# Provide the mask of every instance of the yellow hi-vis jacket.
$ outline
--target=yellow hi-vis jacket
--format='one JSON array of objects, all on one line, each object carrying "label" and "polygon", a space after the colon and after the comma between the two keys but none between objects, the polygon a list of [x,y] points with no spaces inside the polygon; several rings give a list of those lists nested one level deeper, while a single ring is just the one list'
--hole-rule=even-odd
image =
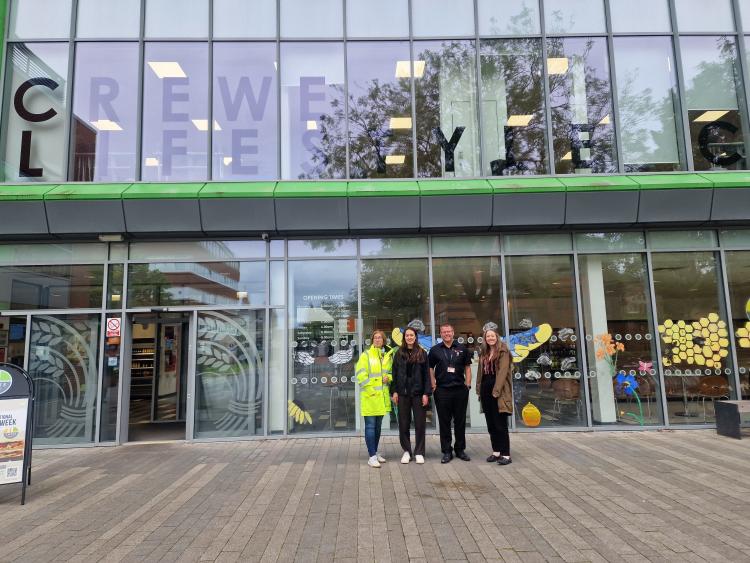
[{"label": "yellow hi-vis jacket", "polygon": [[382,416],[391,411],[391,404],[388,384],[392,378],[391,373],[394,348],[387,353],[371,345],[360,357],[356,365],[355,372],[357,382],[360,386],[360,403],[362,416]]}]

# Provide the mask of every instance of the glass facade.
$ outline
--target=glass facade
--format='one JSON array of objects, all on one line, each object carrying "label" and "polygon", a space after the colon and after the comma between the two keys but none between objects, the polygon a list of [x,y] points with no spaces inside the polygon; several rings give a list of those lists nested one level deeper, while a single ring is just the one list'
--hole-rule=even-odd
[{"label": "glass facade", "polygon": [[[694,0],[383,0],[183,0],[15,0],[8,3],[0,141],[4,184],[82,182],[99,184],[144,182],[178,184],[171,195],[183,198],[180,183],[294,180],[376,180],[349,184],[349,190],[389,184],[379,180],[560,175],[538,181],[543,188],[578,175],[720,171],[748,169],[748,48],[747,1],[720,0],[708,11]],[[449,322],[472,355],[475,374],[483,325],[494,322],[513,353],[514,430],[701,427],[715,423],[715,400],[750,397],[750,233],[740,228],[677,230],[633,221],[620,229],[588,221],[592,232],[536,229],[491,234],[433,227],[427,233],[357,231],[363,238],[297,238],[266,240],[170,240],[171,234],[152,232],[119,243],[35,242],[0,243],[0,357],[24,365],[38,382],[39,400],[35,423],[38,443],[51,445],[127,441],[128,394],[153,384],[165,399],[152,412],[185,420],[185,437],[194,440],[360,432],[354,364],[376,329],[386,332],[388,346],[397,346],[407,323],[420,320],[424,348],[435,344],[440,323]],[[623,195],[624,189],[579,192],[598,185],[579,179],[564,185],[566,199]],[[169,394],[145,377],[158,356],[170,369]],[[477,401],[470,401],[466,422],[473,431],[486,425]],[[435,430],[437,418],[428,412],[428,428]],[[393,415],[382,426],[395,430]],[[520,193],[524,183],[505,186]]]},{"label": "glass facade", "polygon": [[[741,24],[745,1],[721,0],[705,10],[699,1],[555,0],[463,1],[261,0],[189,0],[68,1],[18,0],[9,3],[2,146],[5,181],[137,181],[413,178],[747,169],[746,27]],[[51,15],[40,22],[34,15],[40,11]]]},{"label": "glass facade", "polygon": [[[420,345],[433,346],[440,323],[453,323],[457,340],[469,347],[474,372],[484,323],[495,322],[511,349],[516,431],[540,428],[631,428],[700,426],[715,423],[713,403],[723,398],[750,398],[750,290],[745,273],[750,264],[750,236],[745,229],[720,231],[647,231],[409,237],[256,241],[137,242],[111,245],[108,261],[99,244],[79,244],[67,255],[51,252],[55,245],[27,244],[28,265],[0,263],[0,288],[9,314],[0,319],[0,355],[27,367],[40,386],[36,430],[41,444],[68,444],[117,441],[122,417],[121,388],[144,370],[142,334],[156,310],[186,316],[182,349],[191,351],[186,384],[195,398],[182,398],[189,422],[188,439],[241,438],[279,434],[353,433],[361,430],[353,365],[375,329],[386,332],[388,346],[399,345],[405,325],[417,319],[424,324]],[[466,413],[469,428],[484,429],[484,417],[472,400]],[[133,325],[133,333],[113,334],[108,325],[113,318]],[[530,409],[539,410],[539,424],[523,414]],[[396,430],[395,417],[384,419],[384,429]],[[428,428],[435,430],[437,419],[428,412]]]}]

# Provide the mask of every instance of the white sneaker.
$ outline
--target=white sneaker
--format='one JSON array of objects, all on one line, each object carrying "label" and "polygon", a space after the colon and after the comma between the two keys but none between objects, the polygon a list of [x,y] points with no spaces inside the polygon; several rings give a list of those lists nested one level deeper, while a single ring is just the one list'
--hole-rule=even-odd
[{"label": "white sneaker", "polygon": [[377,461],[381,463],[385,463],[387,460],[382,456],[378,454],[375,456],[377,457]]},{"label": "white sneaker", "polygon": [[425,461],[423,456],[421,455],[416,455],[415,458],[416,464],[424,464]]},{"label": "white sneaker", "polygon": [[377,456],[372,456],[368,461],[368,465],[371,467],[376,468],[380,468],[381,466],[377,458]]},{"label": "white sneaker", "polygon": [[410,462],[411,458],[409,452],[404,452],[401,459],[401,463],[403,464],[407,464]]}]

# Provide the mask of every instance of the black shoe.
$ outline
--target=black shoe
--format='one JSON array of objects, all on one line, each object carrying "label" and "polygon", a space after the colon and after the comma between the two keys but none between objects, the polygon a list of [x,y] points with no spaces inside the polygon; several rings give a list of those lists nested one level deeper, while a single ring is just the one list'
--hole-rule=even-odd
[{"label": "black shoe", "polygon": [[486,461],[489,463],[493,463],[497,462],[502,458],[493,454],[488,457],[487,457]]},{"label": "black shoe", "polygon": [[453,459],[453,455],[450,453],[445,453],[442,458],[441,461],[442,464],[448,463]]},{"label": "black shoe", "polygon": [[509,457],[503,457],[501,456],[498,461],[497,460],[498,465],[507,465],[512,463],[512,459]]},{"label": "black shoe", "polygon": [[467,462],[470,461],[471,458],[464,452],[466,451],[459,451],[461,452],[456,452],[456,457],[462,460]]}]

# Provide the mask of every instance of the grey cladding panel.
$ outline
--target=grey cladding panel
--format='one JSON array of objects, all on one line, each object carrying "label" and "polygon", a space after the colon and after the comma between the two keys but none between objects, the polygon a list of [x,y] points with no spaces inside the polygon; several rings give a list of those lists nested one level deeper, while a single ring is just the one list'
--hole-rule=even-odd
[{"label": "grey cladding panel", "polygon": [[702,222],[709,220],[712,202],[712,189],[649,189],[641,191],[639,207],[638,221],[642,223]]},{"label": "grey cladding panel", "polygon": [[420,223],[420,203],[418,197],[353,197],[349,199],[349,227],[352,232],[392,230],[409,231],[415,231],[419,229]]},{"label": "grey cladding panel", "polygon": [[348,227],[347,199],[342,197],[320,197],[316,198],[275,198],[277,231],[282,232],[347,231]]},{"label": "grey cladding panel", "polygon": [[711,218],[714,221],[746,221],[750,220],[750,188],[716,188],[714,191]]},{"label": "grey cladding panel", "polygon": [[565,224],[569,225],[620,224],[631,224],[637,222],[638,212],[638,191],[606,191],[584,192],[567,192]]},{"label": "grey cladding panel", "polygon": [[520,193],[494,194],[493,227],[561,226],[565,222],[565,192],[552,192],[550,193]]},{"label": "grey cladding panel", "polygon": [[491,224],[492,214],[492,198],[490,194],[474,194],[472,195],[450,195],[444,196],[440,195],[422,196],[421,201],[420,221],[422,230],[464,229],[473,229],[488,230]]},{"label": "grey cladding panel", "polygon": [[118,199],[111,200],[49,200],[45,202],[49,224],[50,233],[60,235],[125,233],[125,223],[122,200]]},{"label": "grey cladding panel", "polygon": [[211,199],[200,199],[201,222],[205,233],[216,233],[275,232],[276,226],[273,198],[235,198],[229,199],[221,198]]},{"label": "grey cladding panel", "polygon": [[147,233],[202,233],[198,199],[152,199],[144,200],[134,199],[130,200],[126,199],[123,203],[125,212],[127,231],[134,234]]},{"label": "grey cladding panel", "polygon": [[49,235],[45,207],[43,201],[0,201],[0,235],[19,236],[28,236]]}]

